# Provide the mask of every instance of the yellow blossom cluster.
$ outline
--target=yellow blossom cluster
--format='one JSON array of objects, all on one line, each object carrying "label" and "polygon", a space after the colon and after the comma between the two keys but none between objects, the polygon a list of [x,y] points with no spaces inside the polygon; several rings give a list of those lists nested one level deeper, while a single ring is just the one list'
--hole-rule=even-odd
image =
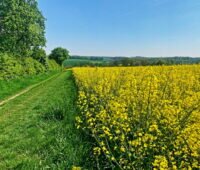
[{"label": "yellow blossom cluster", "polygon": [[159,66],[137,67],[90,68],[74,68],[73,72],[79,92],[77,104],[80,111],[77,121],[77,127],[82,129],[91,135],[96,142],[93,149],[94,153],[94,157],[98,157],[102,166],[106,165],[118,169],[147,169],[164,170],[169,169],[173,170],[184,169],[200,169],[200,65],[182,65],[178,66]]}]

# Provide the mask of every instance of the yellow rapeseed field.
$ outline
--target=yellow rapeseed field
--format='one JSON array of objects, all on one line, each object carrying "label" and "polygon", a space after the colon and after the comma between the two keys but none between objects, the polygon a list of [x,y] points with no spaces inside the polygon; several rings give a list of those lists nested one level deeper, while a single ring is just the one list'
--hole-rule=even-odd
[{"label": "yellow rapeseed field", "polygon": [[93,148],[93,155],[97,162],[97,167],[101,166],[117,169],[145,169],[165,170],[169,169],[173,170],[180,169],[200,169],[200,72],[200,65],[183,65],[181,66],[124,67],[102,68],[74,68],[73,72],[79,92],[77,105],[80,111],[77,121],[77,127],[82,129],[91,135],[95,142]]}]

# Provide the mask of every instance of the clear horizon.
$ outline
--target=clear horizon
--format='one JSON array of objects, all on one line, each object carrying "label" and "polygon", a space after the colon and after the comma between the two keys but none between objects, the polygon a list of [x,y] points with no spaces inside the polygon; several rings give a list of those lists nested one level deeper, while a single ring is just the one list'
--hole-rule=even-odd
[{"label": "clear horizon", "polygon": [[64,0],[54,1],[44,0],[39,2],[39,7],[46,19],[46,28],[47,46],[46,50],[48,54],[53,48],[61,46],[68,49],[71,55],[94,56],[128,56],[164,57],[183,56],[200,57],[200,24],[199,20],[200,16],[200,1],[196,0],[111,0]]}]

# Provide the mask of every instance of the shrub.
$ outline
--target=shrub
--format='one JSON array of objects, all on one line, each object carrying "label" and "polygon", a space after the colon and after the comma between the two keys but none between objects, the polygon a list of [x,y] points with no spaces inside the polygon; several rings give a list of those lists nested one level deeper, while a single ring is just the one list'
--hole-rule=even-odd
[{"label": "shrub", "polygon": [[23,68],[21,64],[18,59],[14,57],[7,54],[0,54],[0,79],[11,79],[16,78],[23,75]]},{"label": "shrub", "polygon": [[52,71],[55,70],[60,70],[61,68],[56,62],[55,60],[51,59],[50,59],[47,61],[48,65],[48,70]]},{"label": "shrub", "polygon": [[[0,79],[2,80],[6,80],[18,78],[23,76],[39,74],[44,72],[47,71],[47,70],[44,65],[43,65],[36,60],[30,57],[21,59],[17,57],[15,57],[9,54],[2,54],[1,52],[0,57]],[[57,66],[55,66],[51,69],[53,69]]]},{"label": "shrub", "polygon": [[38,74],[44,72],[45,72],[45,68],[42,64],[30,57],[26,58],[25,58],[21,61],[22,63],[22,65],[24,69],[24,75],[31,75]]}]

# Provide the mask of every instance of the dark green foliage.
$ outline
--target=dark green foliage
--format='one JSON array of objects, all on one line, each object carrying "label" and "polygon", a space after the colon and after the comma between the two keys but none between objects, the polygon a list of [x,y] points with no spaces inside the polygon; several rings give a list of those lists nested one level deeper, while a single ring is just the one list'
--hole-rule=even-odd
[{"label": "dark green foliage", "polygon": [[16,56],[25,57],[29,57],[32,53],[32,49],[36,47],[40,47],[45,46],[45,42],[46,42],[44,34],[45,32],[45,20],[38,8],[37,1],[35,0],[1,0],[0,3],[0,52],[13,54]]},{"label": "dark green foliage", "polygon": [[66,49],[59,47],[57,48],[56,48],[53,50],[52,51],[50,55],[49,54],[49,59],[54,59],[58,64],[62,65],[63,61],[69,58],[69,51]]},{"label": "dark green foliage", "polygon": [[60,121],[64,119],[65,115],[63,113],[66,111],[62,109],[64,108],[57,106],[52,107],[49,111],[48,111],[41,116],[46,120],[53,121]]},{"label": "dark green foliage", "polygon": [[44,65],[46,64],[47,58],[46,51],[44,49],[37,47],[36,46],[33,50],[33,52],[31,56],[33,58],[39,62]]}]

